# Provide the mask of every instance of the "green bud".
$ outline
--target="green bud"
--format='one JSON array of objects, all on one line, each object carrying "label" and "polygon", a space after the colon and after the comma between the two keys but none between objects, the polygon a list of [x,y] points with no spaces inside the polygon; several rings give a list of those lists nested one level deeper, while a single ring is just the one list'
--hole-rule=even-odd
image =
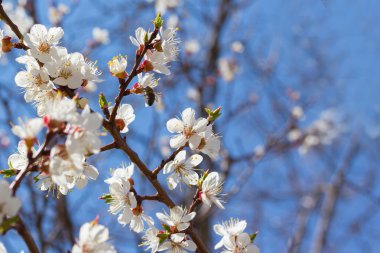
[{"label": "green bud", "polygon": [[104,200],[106,204],[107,204],[111,203],[112,199],[112,198],[111,194],[105,194],[100,197],[99,198],[99,199]]},{"label": "green bud", "polygon": [[208,118],[207,118],[210,123],[214,122],[217,118],[221,116],[221,111],[222,107],[220,106],[214,110],[208,109],[210,108],[205,108],[206,113],[208,114]]},{"label": "green bud", "polygon": [[160,29],[162,27],[163,21],[162,16],[161,18],[161,13],[157,13],[157,15],[155,19],[154,18],[153,23],[155,27],[155,29]]},{"label": "green bud", "polygon": [[108,107],[108,103],[103,93],[100,93],[99,96],[99,104],[101,109],[104,109]]},{"label": "green bud", "polygon": [[259,232],[258,231],[256,232],[255,233],[250,235],[251,242],[253,243]]},{"label": "green bud", "polygon": [[146,32],[144,36],[144,43],[147,43],[149,41],[148,32]]},{"label": "green bud", "polygon": [[10,168],[8,169],[2,170],[1,169],[0,174],[2,174],[4,178],[9,178],[16,175],[16,171],[11,165],[10,163]]},{"label": "green bud", "polygon": [[4,234],[7,231],[17,223],[19,219],[18,216],[14,216],[16,217],[9,218],[0,225],[0,234]]}]

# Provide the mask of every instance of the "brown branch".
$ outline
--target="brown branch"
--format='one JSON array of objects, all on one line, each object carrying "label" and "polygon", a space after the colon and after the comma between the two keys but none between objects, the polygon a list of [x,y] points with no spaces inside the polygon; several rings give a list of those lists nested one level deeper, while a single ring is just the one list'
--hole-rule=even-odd
[{"label": "brown branch", "polygon": [[20,216],[19,217],[18,222],[19,223],[15,224],[14,228],[23,239],[26,244],[28,248],[31,253],[39,253],[39,250],[34,240],[29,231],[22,220]]},{"label": "brown branch", "polygon": [[115,120],[117,112],[118,107],[119,107],[123,97],[124,97],[124,93],[130,83],[138,73],[137,74],[137,70],[143,58],[149,47],[149,46],[156,37],[158,33],[159,29],[155,29],[151,35],[150,39],[146,42],[142,51],[139,55],[135,55],[137,56],[136,61],[132,70],[130,74],[127,79],[127,80],[124,81],[124,79],[119,79],[120,85],[120,90],[118,95],[115,100],[115,104],[111,114],[109,122],[113,122]]},{"label": "brown branch", "polygon": [[344,183],[347,172],[355,158],[358,153],[359,147],[358,143],[354,140],[352,145],[345,158],[342,165],[338,171],[336,177],[332,183],[328,185],[328,187],[325,198],[322,204],[320,217],[319,217],[314,233],[310,252],[315,253],[319,253],[323,252],[326,242],[331,223],[335,213],[335,209],[339,198],[342,187]]},{"label": "brown branch", "polygon": [[23,36],[20,31],[18,27],[9,17],[6,13],[2,5],[3,0],[0,0],[0,17],[11,29],[21,41],[23,40]]}]

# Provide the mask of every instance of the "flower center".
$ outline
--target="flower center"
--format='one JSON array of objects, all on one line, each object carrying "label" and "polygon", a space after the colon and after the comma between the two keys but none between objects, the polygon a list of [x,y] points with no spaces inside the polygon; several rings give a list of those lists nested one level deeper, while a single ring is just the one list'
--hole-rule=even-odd
[{"label": "flower center", "polygon": [[187,139],[191,137],[193,134],[193,132],[192,127],[186,126],[184,129],[183,133]]},{"label": "flower center", "polygon": [[64,78],[65,79],[67,79],[72,76],[72,71],[66,67],[64,67],[60,72],[60,76]]},{"label": "flower center", "polygon": [[45,53],[49,53],[50,49],[50,45],[46,42],[43,42],[39,44],[38,49],[40,52]]}]

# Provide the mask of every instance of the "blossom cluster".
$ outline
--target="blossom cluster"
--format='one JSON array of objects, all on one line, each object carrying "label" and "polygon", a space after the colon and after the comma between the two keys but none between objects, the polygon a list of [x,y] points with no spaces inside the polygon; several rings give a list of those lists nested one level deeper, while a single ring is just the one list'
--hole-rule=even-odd
[{"label": "blossom cluster", "polygon": [[[104,99],[99,102],[106,118],[91,109],[86,99],[79,97],[77,90],[93,82],[100,82],[100,73],[94,63],[88,60],[80,52],[69,53],[67,49],[60,45],[65,31],[59,27],[48,28],[36,23],[25,36],[23,41],[26,54],[17,58],[17,62],[24,65],[25,69],[17,73],[14,81],[24,92],[24,98],[26,102],[35,104],[39,117],[26,120],[19,120],[18,124],[12,126],[12,132],[20,138],[17,151],[8,158],[10,170],[15,174],[25,175],[29,172],[37,172],[36,180],[41,190],[66,195],[76,187],[80,189],[86,186],[89,180],[96,180],[99,175],[98,169],[88,163],[87,157],[102,152],[102,125],[114,136],[118,134],[121,140],[129,131],[129,126],[135,119],[134,109],[132,105],[122,103],[118,98],[132,94],[145,96],[147,106],[153,105],[158,93],[153,90],[159,85],[154,73],[170,75],[169,63],[177,59],[179,41],[176,37],[176,28],[163,29],[160,14],[154,22],[155,28],[152,33],[140,27],[130,39],[136,50],[136,62],[131,72],[127,72],[127,56],[120,55],[113,58],[108,64],[111,75],[118,79],[120,86],[120,93],[113,106]],[[195,109],[187,108],[181,113],[181,117],[169,119],[166,124],[168,131],[174,135],[170,139],[170,147],[175,150],[171,156],[154,170],[144,173],[150,173],[149,180],[156,180],[161,170],[166,177],[168,189],[173,190],[185,184],[195,192],[191,206],[187,207],[173,204],[171,200],[165,202],[160,194],[152,196],[140,196],[134,178],[135,165],[141,170],[139,163],[124,164],[111,171],[111,176],[104,181],[108,186],[108,192],[99,198],[109,205],[108,210],[111,214],[117,216],[118,223],[137,233],[144,233],[142,245],[152,252],[194,252],[199,247],[190,235],[193,221],[197,215],[196,208],[203,204],[208,208],[215,206],[224,210],[223,177],[218,172],[200,168],[205,155],[214,160],[219,156],[221,143],[220,136],[214,132],[213,123],[220,115],[220,107],[214,111],[207,109],[208,118],[196,117]],[[244,232],[246,221],[232,220],[214,227],[217,234],[223,236],[222,241],[215,246],[216,250],[224,246],[224,252],[240,252],[255,253],[259,250],[253,243],[253,238]],[[116,252],[115,247],[110,244],[108,229],[96,220],[83,224],[80,230],[79,237],[72,249],[72,253],[89,252]],[[20,208],[21,202],[17,199],[7,183],[0,182],[2,197],[0,201],[0,224],[4,218],[15,216]],[[160,226],[145,211],[143,205],[147,200],[163,201],[170,210],[156,213]],[[109,44],[107,30],[96,29],[93,35],[97,44]],[[136,77],[138,81],[127,91],[126,86]],[[42,132],[46,138],[41,142]]]}]

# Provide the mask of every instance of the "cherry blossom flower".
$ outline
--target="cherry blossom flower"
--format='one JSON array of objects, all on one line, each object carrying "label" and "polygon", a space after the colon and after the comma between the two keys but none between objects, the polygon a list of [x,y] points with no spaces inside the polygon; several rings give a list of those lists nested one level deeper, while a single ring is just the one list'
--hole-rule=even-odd
[{"label": "cherry blossom flower", "polygon": [[12,131],[15,135],[24,140],[29,151],[37,139],[36,138],[38,134],[42,129],[44,125],[43,124],[43,120],[40,118],[33,118],[35,119],[30,119],[26,122],[23,122],[20,118],[19,121],[19,125],[15,125],[12,127]]},{"label": "cherry blossom flower", "polygon": [[114,170],[112,172],[111,178],[106,179],[105,181],[107,184],[111,184],[116,182],[119,183],[123,183],[124,181],[128,181],[132,178],[134,171],[134,164],[132,163],[128,164],[130,165],[122,164],[121,167]]},{"label": "cherry blossom flower", "polygon": [[177,187],[178,183],[183,182],[188,185],[197,185],[199,177],[197,173],[195,172],[194,167],[198,166],[202,161],[203,157],[197,154],[193,155],[186,160],[186,151],[181,151],[175,156],[174,161],[169,162],[164,166],[163,173],[166,174],[170,174],[167,179],[169,189],[172,190]]},{"label": "cherry blossom flower", "polygon": [[196,245],[192,240],[188,239],[186,239],[186,234],[184,233],[177,233],[175,234],[171,234],[170,239],[171,240],[166,241],[159,247],[158,251],[162,251],[166,250],[166,252],[171,253],[187,253],[188,251],[193,252],[197,249]]},{"label": "cherry blossom flower", "polygon": [[7,251],[5,247],[1,241],[0,242],[0,253],[7,253]]},{"label": "cherry blossom flower", "polygon": [[51,24],[56,25],[60,23],[65,15],[67,15],[70,11],[69,7],[66,5],[62,3],[59,3],[57,7],[53,6],[49,6],[48,12],[49,22],[50,20]]},{"label": "cherry blossom flower", "polygon": [[74,53],[68,54],[66,47],[61,49],[57,50],[57,55],[53,58],[54,60],[50,62],[45,65],[47,69],[50,76],[54,79],[53,82],[58,85],[62,86],[66,86],[71,89],[76,89],[80,87],[85,79],[83,67],[84,67],[84,58],[82,54],[78,53]]},{"label": "cherry blossom flower", "polygon": [[151,253],[157,252],[160,244],[160,240],[162,240],[157,236],[161,233],[160,232],[156,227],[152,226],[150,228],[146,230],[144,235],[142,238],[143,241],[141,245],[143,246],[147,246],[146,251],[151,250]]},{"label": "cherry blossom flower", "polygon": [[164,54],[160,52],[154,51],[155,52],[148,51],[145,55],[145,59],[147,59],[143,62],[143,66],[145,65],[144,70],[148,71],[152,70],[158,73],[166,75],[170,75],[171,73],[167,65],[169,63],[170,59],[166,58]]},{"label": "cherry blossom flower", "polygon": [[101,141],[98,136],[100,135],[99,129],[102,124],[102,117],[99,113],[91,112],[89,107],[90,106],[86,105],[82,112],[67,128],[66,132],[69,134],[67,139],[66,144],[69,148],[75,150],[79,150],[79,152],[84,154],[97,153],[100,151],[101,145]]},{"label": "cherry blossom flower", "polygon": [[170,139],[170,146],[173,148],[178,148],[185,145],[188,141],[191,149],[196,149],[201,143],[202,138],[201,133],[205,131],[207,127],[208,120],[204,118],[195,119],[195,111],[191,108],[186,108],[182,113],[182,120],[176,118],[170,119],[167,123],[167,127],[168,131],[172,133],[176,133],[176,135]]},{"label": "cherry blossom flower", "polygon": [[[139,49],[139,47],[144,45],[145,43],[145,38],[147,33],[144,28],[140,27],[136,29],[135,33],[135,37],[131,36],[130,35],[130,39],[133,45],[137,46]],[[148,36],[150,35],[149,33]]]},{"label": "cherry blossom flower", "polygon": [[51,104],[53,100],[57,99],[58,97],[61,98],[61,96],[57,91],[53,90],[49,90],[47,91],[42,91],[37,94],[35,98],[35,105],[37,110],[37,114],[42,117],[46,115],[49,109],[49,105]]},{"label": "cherry blossom flower", "polygon": [[62,144],[58,144],[51,149],[50,156],[49,172],[52,178],[52,181],[59,186],[66,187],[70,189],[74,186],[73,183],[73,179],[81,175],[84,169],[83,164],[83,160],[84,158],[82,154],[70,152],[70,150],[66,146]]},{"label": "cherry blossom flower", "polygon": [[174,37],[176,36],[177,28],[172,28],[170,27],[164,30],[162,26],[160,29],[160,37],[161,45],[163,53],[168,60],[172,61],[176,59],[178,55],[178,45],[180,41]]},{"label": "cherry blossom flower", "polygon": [[224,207],[221,200],[220,199],[220,194],[222,191],[223,182],[221,181],[218,173],[216,172],[212,172],[207,175],[205,179],[203,180],[200,194],[202,202],[206,204],[211,207],[212,203],[216,203],[214,204],[219,208],[224,209]]},{"label": "cherry blossom flower", "polygon": [[37,95],[42,91],[54,89],[50,82],[48,73],[46,68],[40,66],[36,59],[33,57],[28,55],[24,55],[26,56],[19,57],[15,60],[18,62],[26,65],[26,71],[21,71],[16,74],[15,79],[16,85],[24,89],[25,91],[24,98],[26,102],[31,102],[36,99]]},{"label": "cherry blossom flower", "polygon": [[[116,118],[115,122],[118,129],[121,133],[127,133],[129,130],[128,126],[135,120],[135,116],[133,107],[129,104],[123,104],[118,107],[117,112]],[[110,109],[108,110],[112,111],[114,107],[112,106],[108,108]]]},{"label": "cherry blossom flower", "polygon": [[170,209],[170,215],[168,214],[164,211],[164,213],[156,213],[157,218],[160,220],[165,224],[171,227],[175,230],[179,232],[186,230],[190,225],[190,221],[196,216],[196,212],[194,212],[188,213],[187,209],[179,206],[176,206]]},{"label": "cherry blossom flower", "polygon": [[219,248],[223,247],[224,244],[230,240],[230,237],[234,237],[237,236],[242,233],[245,229],[247,225],[246,221],[245,220],[233,219],[232,218],[228,221],[224,222],[221,223],[223,224],[218,224],[214,225],[214,229],[215,233],[223,237],[222,238],[215,246],[215,249],[219,249]]},{"label": "cherry blossom flower", "polygon": [[64,32],[62,28],[58,27],[54,27],[47,30],[46,27],[40,24],[36,24],[32,26],[30,33],[25,34],[24,41],[25,45],[30,48],[28,51],[30,54],[41,62],[44,63],[51,61],[53,56],[58,52],[56,47],[63,36]]},{"label": "cherry blossom flower", "polygon": [[44,122],[49,128],[53,128],[57,127],[60,123],[73,122],[79,117],[75,100],[71,99],[68,99],[61,96],[58,96],[53,99],[47,102],[46,109],[46,113],[44,116]]},{"label": "cherry blossom flower", "polygon": [[92,31],[92,34],[94,41],[100,44],[105,44],[103,45],[109,44],[110,41],[109,36],[109,31],[106,29],[102,29],[98,27],[94,27]]},{"label": "cherry blossom flower", "polygon": [[0,184],[0,193],[1,191],[0,198],[0,224],[2,223],[4,218],[7,217],[11,217],[15,216],[18,212],[21,206],[21,201],[17,198],[12,196],[12,192],[7,181],[1,179]]},{"label": "cherry blossom flower", "polygon": [[174,8],[179,4],[180,0],[155,0],[155,8],[157,13],[165,14],[164,13],[168,10],[166,9]]},{"label": "cherry blossom flower", "polygon": [[200,45],[198,41],[199,40],[191,39],[193,40],[189,40],[185,42],[184,47],[186,53],[191,54],[195,54],[199,52],[200,50]]},{"label": "cherry blossom flower", "polygon": [[[29,31],[30,27],[34,24],[33,18],[29,15],[28,14],[24,5],[21,0],[15,7],[14,7],[12,3],[8,1],[2,4],[6,13],[7,13],[9,17],[18,27],[22,35]],[[10,35],[11,37],[15,38],[17,37],[12,30],[8,25],[4,25],[4,29],[6,33]]]},{"label": "cherry blossom flower", "polygon": [[83,188],[87,185],[89,179],[96,180],[99,174],[98,170],[93,166],[83,162],[83,171],[77,176],[73,176],[65,175],[67,184],[62,185],[58,185],[53,181],[51,176],[45,173],[41,173],[37,178],[40,183],[39,187],[41,191],[48,191],[48,195],[52,190],[53,194],[57,189],[57,197],[59,192],[60,194],[67,195],[69,191],[76,186],[79,190]]},{"label": "cherry blossom flower", "polygon": [[252,243],[250,236],[246,233],[241,233],[243,234],[239,234],[236,236],[231,237],[223,243],[226,249],[227,250],[223,250],[223,253],[259,253],[260,251],[258,247]]},{"label": "cherry blossom flower", "polygon": [[108,228],[102,225],[98,224],[97,220],[90,222],[86,223],[81,226],[80,231],[79,238],[76,243],[73,247],[71,252],[74,253],[116,253],[115,247],[108,242],[109,238],[109,233]]},{"label": "cherry blossom flower", "polygon": [[104,181],[109,184],[110,200],[109,202],[110,206],[108,211],[115,215],[119,214],[118,218],[118,222],[124,226],[130,223],[133,217],[132,209],[137,208],[137,201],[135,196],[133,192],[130,192],[131,186],[130,180],[133,173],[133,165],[126,167],[123,164],[122,168],[119,168],[114,171],[111,178]]},{"label": "cherry blossom flower", "polygon": [[[22,141],[19,141],[17,150],[18,152],[9,156],[8,161],[9,166],[13,169],[18,170],[25,170],[29,162],[29,160],[27,156],[28,153],[28,149],[26,145],[25,141],[21,140]],[[33,148],[30,150],[34,153],[35,153],[35,149]]]},{"label": "cherry blossom flower", "polygon": [[149,87],[153,89],[154,88],[158,85],[158,80],[154,78],[154,74],[150,73],[148,73],[144,75],[140,74],[138,74],[138,83],[142,88],[146,88]]},{"label": "cherry blossom flower", "polygon": [[209,125],[204,132],[200,133],[201,139],[199,146],[195,149],[207,155],[212,159],[216,159],[219,155],[220,147],[221,143],[220,141],[220,137],[214,134],[211,125]]},{"label": "cherry blossom flower", "polygon": [[118,78],[126,78],[127,76],[126,70],[127,64],[127,57],[124,57],[120,55],[119,56],[115,56],[112,60],[108,62],[108,65],[110,72],[112,75],[117,77]]},{"label": "cherry blossom flower", "polygon": [[153,221],[152,217],[149,216],[145,214],[141,205],[137,205],[137,207],[133,209],[132,208],[133,215],[130,223],[130,227],[134,232],[139,233],[143,231],[144,229],[144,222],[145,222],[150,226],[154,225],[154,221]]}]

